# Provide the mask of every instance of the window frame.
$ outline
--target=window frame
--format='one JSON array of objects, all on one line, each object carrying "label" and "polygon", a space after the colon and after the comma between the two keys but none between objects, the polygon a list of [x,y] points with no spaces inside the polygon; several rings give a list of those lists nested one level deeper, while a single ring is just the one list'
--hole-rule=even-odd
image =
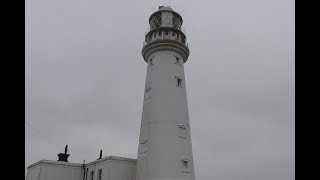
[{"label": "window frame", "polygon": [[102,180],[102,169],[98,169],[98,171],[97,180]]},{"label": "window frame", "polygon": [[90,180],[94,180],[94,171],[90,171]]},{"label": "window frame", "polygon": [[181,159],[182,163],[182,167],[183,167],[185,171],[186,169],[189,173],[190,164],[188,163],[190,162],[189,158],[185,157],[182,157]]},{"label": "window frame", "polygon": [[183,79],[179,76],[175,76],[176,80],[176,86],[181,88],[184,86],[182,85]]},{"label": "window frame", "polygon": [[88,174],[89,170],[90,169],[86,168],[86,172],[85,179],[87,180],[88,178]]},{"label": "window frame", "polygon": [[145,90],[145,92],[149,92],[152,88],[151,87],[147,87]]},{"label": "window frame", "polygon": [[176,56],[176,58],[175,56],[176,60],[175,64],[176,64],[180,65],[181,61],[180,62],[181,58]]},{"label": "window frame", "polygon": [[183,168],[188,169],[189,165],[188,167],[188,161],[182,161],[183,163]]},{"label": "window frame", "polygon": [[153,65],[154,65],[153,58],[154,58],[154,54],[153,56],[149,57],[147,62],[148,66],[148,68]]},{"label": "window frame", "polygon": [[149,66],[151,66],[155,63],[153,63],[153,58],[149,58],[148,62],[149,61],[148,65],[149,63]]},{"label": "window frame", "polygon": [[181,62],[182,58],[180,56],[176,55],[174,55],[175,59],[174,65],[175,64],[176,64],[180,66],[182,66],[183,62],[182,60]]}]

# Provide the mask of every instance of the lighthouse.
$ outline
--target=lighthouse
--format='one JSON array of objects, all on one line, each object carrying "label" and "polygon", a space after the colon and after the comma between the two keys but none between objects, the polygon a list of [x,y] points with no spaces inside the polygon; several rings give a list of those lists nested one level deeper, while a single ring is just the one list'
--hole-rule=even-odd
[{"label": "lighthouse", "polygon": [[186,89],[186,82],[184,72],[184,64],[188,59],[190,53],[186,39],[186,34],[182,26],[183,20],[181,16],[170,7],[160,6],[158,10],[152,14],[149,19],[149,27],[145,34],[145,39],[143,44],[142,53],[143,58],[147,65],[146,83],[145,84],[142,115],[140,131],[139,144],[137,160],[137,167],[136,180],[194,180],[195,176],[188,109]]}]

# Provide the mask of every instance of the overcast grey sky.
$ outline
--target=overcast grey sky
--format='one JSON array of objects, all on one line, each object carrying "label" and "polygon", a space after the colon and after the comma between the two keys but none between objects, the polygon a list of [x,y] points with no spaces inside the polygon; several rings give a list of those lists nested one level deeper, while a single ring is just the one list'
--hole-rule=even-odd
[{"label": "overcast grey sky", "polygon": [[64,146],[68,143],[70,155],[69,161],[77,163],[89,162],[98,158],[100,148],[105,156],[112,155],[136,158],[138,147],[139,129],[141,117],[146,69],[146,65],[141,55],[142,44],[149,17],[161,5],[169,5],[183,17],[191,54],[185,66],[187,91],[195,167],[196,180],[294,180],[295,156],[294,75],[295,60],[294,0],[141,0],[137,1],[127,0],[26,0],[26,87],[25,162],[27,166],[41,159],[57,160],[57,154],[64,151]]}]

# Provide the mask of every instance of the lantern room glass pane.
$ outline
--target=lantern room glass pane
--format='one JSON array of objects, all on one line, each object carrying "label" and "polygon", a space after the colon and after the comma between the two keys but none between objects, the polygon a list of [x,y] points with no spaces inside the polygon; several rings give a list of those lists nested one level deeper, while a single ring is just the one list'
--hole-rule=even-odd
[{"label": "lantern room glass pane", "polygon": [[152,18],[150,25],[151,29],[152,29],[156,28],[161,27],[162,18],[162,14],[160,12],[159,14],[155,14]]},{"label": "lantern room glass pane", "polygon": [[173,27],[177,29],[179,29],[181,25],[181,22],[179,18],[175,15],[173,15],[172,18]]}]

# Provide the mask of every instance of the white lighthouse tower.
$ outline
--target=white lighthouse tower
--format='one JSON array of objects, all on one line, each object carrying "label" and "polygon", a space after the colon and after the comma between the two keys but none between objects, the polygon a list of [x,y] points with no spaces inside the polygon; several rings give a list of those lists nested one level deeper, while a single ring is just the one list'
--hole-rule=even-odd
[{"label": "white lighthouse tower", "polygon": [[158,11],[154,12],[149,19],[150,26],[146,34],[142,54],[144,59],[147,63],[147,72],[140,133],[137,166],[137,175],[136,180],[194,180],[195,178],[192,148],[189,119],[184,70],[184,64],[187,60],[189,55],[189,49],[186,40],[186,35],[181,27],[183,20],[179,14],[169,7],[160,6]]}]

